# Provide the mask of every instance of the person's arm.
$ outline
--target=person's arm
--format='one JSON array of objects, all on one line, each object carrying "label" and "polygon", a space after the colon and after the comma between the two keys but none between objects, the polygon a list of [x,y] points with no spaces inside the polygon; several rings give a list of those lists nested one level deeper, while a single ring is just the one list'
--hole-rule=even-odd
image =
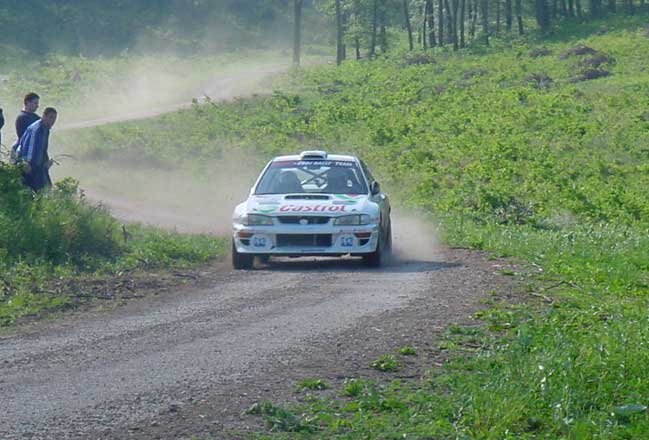
[{"label": "person's arm", "polygon": [[22,116],[20,115],[16,118],[15,125],[16,133],[19,141],[24,133],[24,130],[21,130],[22,124]]}]

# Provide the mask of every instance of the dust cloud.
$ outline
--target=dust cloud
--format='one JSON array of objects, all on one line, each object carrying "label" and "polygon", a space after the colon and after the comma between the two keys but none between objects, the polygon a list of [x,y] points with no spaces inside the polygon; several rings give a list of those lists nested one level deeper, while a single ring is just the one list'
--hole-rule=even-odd
[{"label": "dust cloud", "polygon": [[253,63],[246,59],[242,59],[225,64],[226,60],[220,60],[217,55],[213,60],[200,62],[194,60],[175,57],[169,58],[171,66],[165,68],[162,62],[146,58],[130,62],[123,72],[103,84],[97,84],[90,90],[81,91],[82,96],[61,105],[61,120],[57,130],[66,130],[91,127],[111,123],[149,118],[191,106],[192,102],[204,102],[207,98],[216,102],[263,92],[268,90],[264,80],[287,69],[289,65],[285,60],[275,59],[268,56],[262,61]]},{"label": "dust cloud", "polygon": [[438,239],[436,229],[433,223],[425,219],[423,215],[418,213],[401,209],[402,210],[393,210],[392,216],[393,250],[395,260],[400,263],[415,262],[429,262],[438,261],[443,257],[442,248]]},{"label": "dust cloud", "polygon": [[137,166],[129,167],[116,167],[105,161],[75,163],[67,160],[56,172],[55,177],[71,176],[79,180],[88,199],[108,207],[114,216],[124,222],[137,222],[186,233],[228,234],[231,228],[231,216],[235,206],[245,200],[261,165],[247,165],[259,163],[258,159],[247,157],[243,153],[229,155],[219,160],[215,160],[200,171],[185,169],[148,169]]},{"label": "dust cloud", "polygon": [[[61,159],[61,166],[51,169],[54,180],[69,176],[79,180],[88,200],[106,206],[119,219],[125,222],[138,222],[189,233],[209,233],[224,234],[230,230],[232,212],[235,206],[245,199],[263,163],[260,158],[230,149],[223,157],[201,164],[200,169],[185,169],[171,164],[161,169],[134,162],[135,153],[128,158],[111,157],[97,160],[68,158]],[[245,96],[264,90],[264,81],[287,67],[279,62],[259,63],[246,60],[221,68],[214,76],[197,78],[187,77],[168,72],[152,73],[139,66],[124,74],[124,86],[109,93],[110,83],[85,96],[81,106],[70,112],[62,111],[60,123],[54,131],[66,131],[66,145],[77,145],[74,129],[91,127],[118,122],[149,118],[190,106],[193,100],[200,102],[202,97],[208,96],[214,101],[223,101]],[[190,133],[179,133],[169,142],[178,142]],[[54,143],[55,154],[76,153],[59,148]]]}]

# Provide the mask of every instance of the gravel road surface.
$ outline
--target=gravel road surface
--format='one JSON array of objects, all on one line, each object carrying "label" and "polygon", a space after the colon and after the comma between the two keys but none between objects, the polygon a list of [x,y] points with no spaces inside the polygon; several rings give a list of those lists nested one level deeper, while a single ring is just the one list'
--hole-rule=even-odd
[{"label": "gravel road surface", "polygon": [[[240,411],[265,393],[274,397],[291,388],[298,377],[352,377],[360,374],[372,356],[397,347],[397,343],[423,344],[451,322],[464,321],[477,309],[484,291],[499,284],[498,263],[468,251],[448,250],[430,261],[399,262],[380,270],[368,270],[355,260],[280,261],[253,271],[232,272],[223,268],[212,273],[207,287],[181,291],[136,301],[116,310],[39,324],[27,331],[19,329],[0,338],[0,439],[168,438],[219,433],[221,439],[229,429],[242,428]],[[205,414],[211,414],[206,426]]]}]

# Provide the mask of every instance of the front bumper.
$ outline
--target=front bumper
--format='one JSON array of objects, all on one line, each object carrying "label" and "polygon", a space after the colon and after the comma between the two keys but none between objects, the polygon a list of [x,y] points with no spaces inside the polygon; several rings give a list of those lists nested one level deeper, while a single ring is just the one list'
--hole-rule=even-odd
[{"label": "front bumper", "polygon": [[233,228],[233,239],[237,252],[246,254],[288,256],[322,256],[361,255],[375,252],[379,240],[380,228],[378,224],[372,224],[360,226],[307,225],[245,226],[234,223]]}]

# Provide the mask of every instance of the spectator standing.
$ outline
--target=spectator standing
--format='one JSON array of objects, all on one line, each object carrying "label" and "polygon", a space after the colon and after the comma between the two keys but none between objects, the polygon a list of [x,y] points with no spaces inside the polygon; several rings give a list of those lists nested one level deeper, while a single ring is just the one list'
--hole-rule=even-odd
[{"label": "spectator standing", "polygon": [[23,109],[19,115],[17,116],[15,125],[16,129],[17,138],[19,141],[29,126],[40,119],[36,112],[39,106],[40,97],[35,93],[30,93],[25,96]]},{"label": "spectator standing", "polygon": [[[2,108],[0,108],[0,131],[4,125],[5,121]],[[2,143],[1,139],[1,132],[0,135],[0,144]]]},{"label": "spectator standing", "polygon": [[43,117],[29,126],[19,141],[19,146],[17,152],[17,162],[25,165],[23,176],[26,185],[30,187],[33,191],[38,191],[47,186],[51,186],[51,180],[49,174],[49,170],[53,163],[48,154],[49,144],[49,134],[57,119],[57,111],[53,108],[46,108],[43,113]]}]

